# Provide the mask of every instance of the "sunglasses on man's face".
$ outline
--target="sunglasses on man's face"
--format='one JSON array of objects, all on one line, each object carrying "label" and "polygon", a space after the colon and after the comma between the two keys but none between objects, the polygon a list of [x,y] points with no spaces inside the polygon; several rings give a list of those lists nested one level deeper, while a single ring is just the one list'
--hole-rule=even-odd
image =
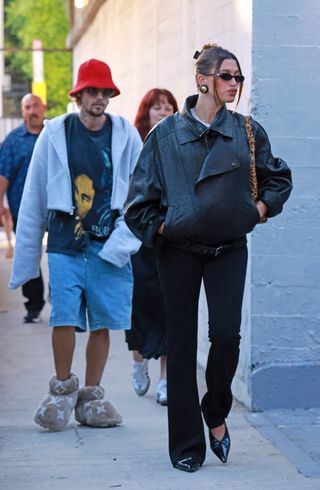
[{"label": "sunglasses on man's face", "polygon": [[214,76],[216,76],[220,78],[225,81],[231,81],[233,77],[237,83],[242,83],[245,79],[246,78],[242,75],[232,75],[229,73],[219,73]]},{"label": "sunglasses on man's face", "polygon": [[91,96],[96,96],[100,93],[101,93],[103,97],[109,97],[113,95],[114,91],[114,90],[107,88],[101,88],[91,87],[87,87],[87,88],[83,90],[88,93]]}]

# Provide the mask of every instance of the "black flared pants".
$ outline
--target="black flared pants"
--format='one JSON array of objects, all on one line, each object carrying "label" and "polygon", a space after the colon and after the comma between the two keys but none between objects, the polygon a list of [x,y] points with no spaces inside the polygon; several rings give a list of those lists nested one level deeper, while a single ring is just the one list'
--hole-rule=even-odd
[{"label": "black flared pants", "polygon": [[[161,285],[164,297],[168,332],[168,403],[169,449],[171,461],[174,465],[180,459],[192,456],[199,458],[200,462],[204,462],[206,447],[202,414],[208,427],[213,428],[222,424],[229,414],[232,403],[231,384],[238,364],[240,336],[241,311],[247,264],[247,247],[240,248],[217,258],[213,258],[171,247],[158,245],[156,251]],[[201,281],[203,280],[208,305],[209,323],[209,340],[211,344],[206,367],[206,377],[207,391],[200,404],[196,376],[197,366],[198,307]]]}]

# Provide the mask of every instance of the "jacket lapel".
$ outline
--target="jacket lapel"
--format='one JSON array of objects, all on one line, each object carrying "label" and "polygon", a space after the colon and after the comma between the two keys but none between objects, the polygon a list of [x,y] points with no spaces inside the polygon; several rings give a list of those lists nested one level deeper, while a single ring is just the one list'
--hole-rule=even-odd
[{"label": "jacket lapel", "polygon": [[65,131],[64,122],[65,118],[63,118],[63,123],[59,125],[57,131],[52,130],[50,125],[49,133],[49,139],[54,149],[58,156],[60,162],[65,169],[69,173],[68,159],[67,152],[67,148]]},{"label": "jacket lapel", "polygon": [[221,136],[217,136],[217,137],[202,166],[200,173],[196,182],[196,185],[203,180],[209,177],[217,175],[228,172],[234,170],[240,166],[240,164],[236,157],[232,154]]}]

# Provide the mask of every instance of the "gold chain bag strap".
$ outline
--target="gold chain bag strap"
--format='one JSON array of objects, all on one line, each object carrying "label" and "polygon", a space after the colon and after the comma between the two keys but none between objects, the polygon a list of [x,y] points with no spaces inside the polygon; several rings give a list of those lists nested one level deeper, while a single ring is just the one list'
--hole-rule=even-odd
[{"label": "gold chain bag strap", "polygon": [[[250,177],[251,193],[252,199],[256,202],[259,200],[258,183],[256,172],[255,155],[255,139],[251,123],[251,116],[245,116],[245,123],[248,141],[250,152],[250,164],[249,173]],[[264,223],[267,221],[267,217],[265,216],[260,219],[260,223]]]}]

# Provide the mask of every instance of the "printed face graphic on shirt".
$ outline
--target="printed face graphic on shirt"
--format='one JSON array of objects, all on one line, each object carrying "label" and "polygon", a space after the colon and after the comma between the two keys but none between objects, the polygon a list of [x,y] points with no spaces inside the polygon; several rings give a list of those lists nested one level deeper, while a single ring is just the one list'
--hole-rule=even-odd
[{"label": "printed face graphic on shirt", "polygon": [[77,208],[77,214],[78,222],[75,227],[76,240],[79,239],[84,232],[83,228],[82,221],[88,213],[92,207],[93,202],[95,193],[92,180],[86,175],[83,174],[76,177],[75,182],[75,200]]}]

